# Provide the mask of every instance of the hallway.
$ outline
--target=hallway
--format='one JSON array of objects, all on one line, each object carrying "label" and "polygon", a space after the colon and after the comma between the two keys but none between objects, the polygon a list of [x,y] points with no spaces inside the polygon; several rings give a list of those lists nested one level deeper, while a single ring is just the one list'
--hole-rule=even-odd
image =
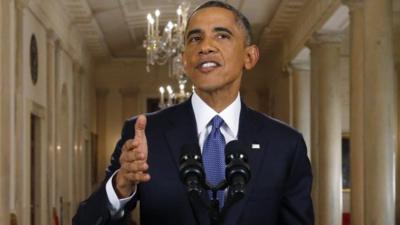
[{"label": "hallway", "polygon": [[[146,15],[160,9],[160,27],[166,26],[168,20],[176,20],[176,10],[181,0],[0,0],[0,224],[21,225],[69,225],[79,203],[90,195],[103,180],[106,169],[125,120],[135,115],[153,111],[160,101],[160,86],[171,84],[175,90],[179,90],[178,82],[169,76],[172,69],[167,65],[150,65],[142,42],[146,39],[148,22]],[[352,225],[400,225],[400,160],[398,153],[400,142],[400,0],[226,0],[247,16],[251,23],[255,42],[260,48],[261,59],[255,69],[244,74],[240,95],[248,106],[293,126],[301,132],[306,142],[314,173],[313,198],[317,225],[338,225],[349,216]],[[132,214],[133,221],[139,222],[139,210]],[[185,91],[191,93],[191,83],[187,82]],[[204,1],[191,0],[192,7]]]}]

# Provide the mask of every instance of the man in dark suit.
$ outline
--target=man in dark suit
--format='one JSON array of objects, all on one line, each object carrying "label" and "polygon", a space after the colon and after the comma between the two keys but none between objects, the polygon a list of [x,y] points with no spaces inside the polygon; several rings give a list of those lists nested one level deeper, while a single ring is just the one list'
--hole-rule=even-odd
[{"label": "man in dark suit", "polygon": [[[228,225],[314,225],[312,204],[310,196],[312,177],[310,164],[306,154],[306,148],[301,134],[284,124],[250,109],[240,100],[239,90],[244,67],[247,71],[254,67],[259,57],[258,48],[251,44],[250,25],[246,18],[232,6],[218,1],[210,1],[197,8],[189,19],[185,37],[185,49],[183,55],[183,62],[186,73],[196,88],[191,98],[184,103],[153,114],[141,115],[126,122],[122,131],[122,135],[114,151],[103,185],[86,200],[82,202],[73,220],[73,225],[121,224],[140,199],[141,225],[202,225],[209,224],[208,210],[198,202],[190,199],[179,176],[179,157],[182,146],[188,144],[199,143],[205,165],[220,155],[208,157],[211,134],[219,135],[219,139],[225,143],[238,139],[246,148],[252,173],[252,177],[246,187],[246,195],[228,211],[224,224]],[[216,117],[221,124],[215,128]],[[206,172],[206,178],[211,178],[210,172]],[[205,200],[209,201],[208,196],[204,195]],[[220,169],[211,165],[214,170]]]}]

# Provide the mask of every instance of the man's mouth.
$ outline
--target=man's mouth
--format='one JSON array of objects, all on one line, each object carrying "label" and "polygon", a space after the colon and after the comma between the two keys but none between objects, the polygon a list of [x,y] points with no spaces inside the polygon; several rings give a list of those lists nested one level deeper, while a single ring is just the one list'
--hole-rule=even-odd
[{"label": "man's mouth", "polygon": [[206,73],[210,72],[215,69],[221,66],[218,62],[212,61],[205,61],[201,63],[197,66],[197,69],[204,73]]}]

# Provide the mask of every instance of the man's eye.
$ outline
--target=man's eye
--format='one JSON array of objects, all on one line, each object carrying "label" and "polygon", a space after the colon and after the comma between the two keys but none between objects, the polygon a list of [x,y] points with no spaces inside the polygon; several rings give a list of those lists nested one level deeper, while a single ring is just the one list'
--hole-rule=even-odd
[{"label": "man's eye", "polygon": [[217,35],[218,39],[230,39],[230,35],[226,34],[219,34]]},{"label": "man's eye", "polygon": [[200,36],[192,36],[188,38],[188,42],[191,43],[192,42],[196,42],[201,40]]}]

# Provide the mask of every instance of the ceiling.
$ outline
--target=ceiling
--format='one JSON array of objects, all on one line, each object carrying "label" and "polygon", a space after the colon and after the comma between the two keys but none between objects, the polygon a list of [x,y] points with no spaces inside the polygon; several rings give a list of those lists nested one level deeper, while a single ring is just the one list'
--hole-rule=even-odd
[{"label": "ceiling", "polygon": [[[149,12],[153,12],[157,9],[161,10],[160,22],[160,26],[165,26],[168,20],[176,21],[176,12],[177,6],[184,0],[62,0],[63,4],[67,11],[73,23],[77,25],[85,40],[89,49],[94,57],[129,58],[141,58],[145,56],[145,52],[142,46],[147,26],[146,16]],[[248,17],[253,28],[253,34],[256,42],[260,42],[263,33],[267,30],[269,34],[273,32],[278,33],[282,33],[294,21],[294,17],[309,0],[225,0],[229,3],[237,8]],[[193,7],[206,0],[189,0]],[[273,43],[274,39],[262,39],[263,44]],[[281,35],[270,35],[272,37],[278,37]]]}]

